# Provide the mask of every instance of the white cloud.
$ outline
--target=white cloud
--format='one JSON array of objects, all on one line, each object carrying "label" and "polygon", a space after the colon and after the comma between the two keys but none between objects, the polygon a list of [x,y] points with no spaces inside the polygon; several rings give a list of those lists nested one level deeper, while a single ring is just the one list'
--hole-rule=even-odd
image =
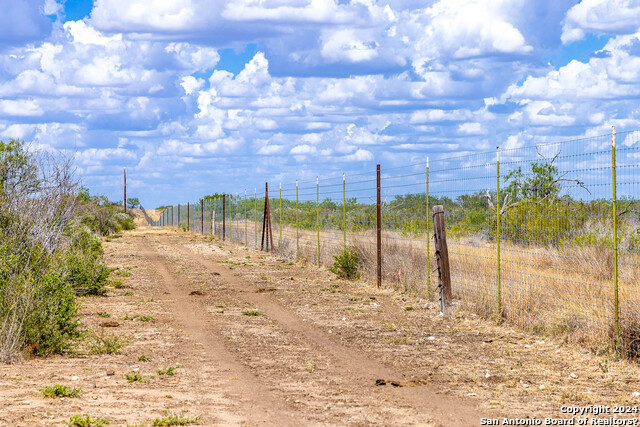
[{"label": "white cloud", "polygon": [[627,34],[634,33],[640,29],[640,3],[636,0],[582,0],[581,2],[573,6],[567,13],[564,23],[562,33],[562,43],[569,43],[584,38],[585,32],[608,33]]},{"label": "white cloud", "polygon": [[378,45],[376,41],[371,38],[368,40],[362,40],[353,29],[342,29],[335,31],[329,30],[323,34],[322,39],[323,44],[321,50],[322,56],[332,62],[344,61],[353,62],[370,61],[378,56],[377,49]]},{"label": "white cloud", "polygon": [[373,155],[370,151],[363,149],[358,149],[355,153],[340,157],[338,159],[344,162],[359,162],[370,161],[374,159]]}]

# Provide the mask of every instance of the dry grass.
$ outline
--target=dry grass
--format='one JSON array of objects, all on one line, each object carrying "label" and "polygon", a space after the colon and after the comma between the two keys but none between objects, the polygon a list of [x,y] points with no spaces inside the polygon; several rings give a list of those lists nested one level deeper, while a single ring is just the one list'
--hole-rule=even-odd
[{"label": "dry grass", "polygon": [[[612,344],[614,336],[614,286],[613,281],[614,261],[612,249],[572,246],[562,249],[550,247],[524,247],[506,242],[501,242],[501,280],[502,310],[499,314],[498,297],[497,250],[495,241],[475,236],[448,239],[453,292],[464,308],[495,320],[506,320],[529,331],[564,337],[567,341],[578,342],[595,349]],[[383,265],[383,282],[409,293],[437,299],[437,274],[433,244],[431,240],[430,265],[427,265],[427,237],[412,238],[384,229],[382,243]],[[635,284],[640,283],[640,258],[637,252],[619,251],[620,351],[628,357],[635,358],[640,357],[640,294]],[[375,281],[376,267],[375,229],[362,232],[347,234],[347,244],[356,246],[362,279]],[[333,256],[342,252],[344,244],[342,230],[320,230],[320,264],[327,267],[333,264]],[[296,259],[296,228],[283,225],[281,238],[279,224],[273,222],[275,254],[291,260]],[[318,260],[316,231],[299,229],[299,258],[315,265]],[[237,231],[234,222],[227,236],[234,242],[245,243],[244,223],[240,222]],[[247,240],[251,248],[255,243],[254,222],[247,222]],[[262,225],[259,223],[257,241],[260,248]]]}]

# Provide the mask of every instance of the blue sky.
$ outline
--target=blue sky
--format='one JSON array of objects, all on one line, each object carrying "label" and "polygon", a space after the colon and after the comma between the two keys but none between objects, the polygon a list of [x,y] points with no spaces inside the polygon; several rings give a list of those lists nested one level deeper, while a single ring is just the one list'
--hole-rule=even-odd
[{"label": "blue sky", "polygon": [[640,129],[640,0],[533,1],[529,0],[344,0],[164,0],[0,0],[2,32],[0,36],[0,139],[19,138],[45,150],[61,150],[74,155],[80,177],[92,191],[119,200],[122,167],[128,168],[129,194],[138,196],[146,207],[198,199],[204,193],[250,189],[267,180],[289,183],[321,175],[375,170],[376,162],[391,167],[472,152],[608,133],[612,124],[620,131]]}]

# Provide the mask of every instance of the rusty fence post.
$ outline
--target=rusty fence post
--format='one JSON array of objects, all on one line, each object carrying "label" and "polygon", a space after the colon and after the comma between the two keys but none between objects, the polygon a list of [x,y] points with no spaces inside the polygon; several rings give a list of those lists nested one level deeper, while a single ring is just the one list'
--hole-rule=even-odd
[{"label": "rusty fence post", "polygon": [[447,247],[444,214],[444,209],[442,205],[435,205],[433,209],[434,237],[435,243],[435,251],[438,268],[439,284],[438,283],[440,298],[441,312],[446,315],[450,313],[452,297],[450,274],[448,251]]},{"label": "rusty fence post", "polygon": [[377,286],[381,288],[382,278],[382,260],[381,237],[381,183],[380,170],[380,166],[378,163],[377,168],[377,208],[376,212],[377,218],[376,234],[377,254]]},{"label": "rusty fence post", "polygon": [[226,222],[226,217],[225,219],[226,211],[226,196],[223,192],[222,199],[222,238],[223,242],[225,240]]},{"label": "rusty fence post", "polygon": [[127,198],[126,191],[127,184],[126,183],[126,168],[124,168],[124,199],[123,203],[124,209],[124,213],[128,212],[127,211],[127,207],[126,198]]}]

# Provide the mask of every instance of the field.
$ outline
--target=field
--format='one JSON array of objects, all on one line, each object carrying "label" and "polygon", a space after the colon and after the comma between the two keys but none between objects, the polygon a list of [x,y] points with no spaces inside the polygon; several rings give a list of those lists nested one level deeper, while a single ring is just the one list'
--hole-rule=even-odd
[{"label": "field", "polygon": [[[560,413],[561,406],[638,404],[640,387],[640,368],[633,362],[617,360],[608,352],[525,332],[487,320],[459,307],[451,318],[440,317],[437,303],[426,300],[423,295],[376,287],[367,280],[351,282],[337,279],[332,273],[305,262],[296,263],[227,242],[170,228],[142,227],[105,242],[105,258],[122,284],[110,288],[106,297],[82,297],[82,326],[102,339],[92,341],[89,334],[72,355],[28,359],[13,365],[0,365],[0,425],[61,425],[76,413],[109,419],[113,425],[141,425],[173,414],[198,425],[480,425],[480,418],[517,417],[569,417]],[[81,389],[78,397],[44,398],[40,390],[55,383]],[[100,354],[94,342],[126,344],[111,354]]]}]

